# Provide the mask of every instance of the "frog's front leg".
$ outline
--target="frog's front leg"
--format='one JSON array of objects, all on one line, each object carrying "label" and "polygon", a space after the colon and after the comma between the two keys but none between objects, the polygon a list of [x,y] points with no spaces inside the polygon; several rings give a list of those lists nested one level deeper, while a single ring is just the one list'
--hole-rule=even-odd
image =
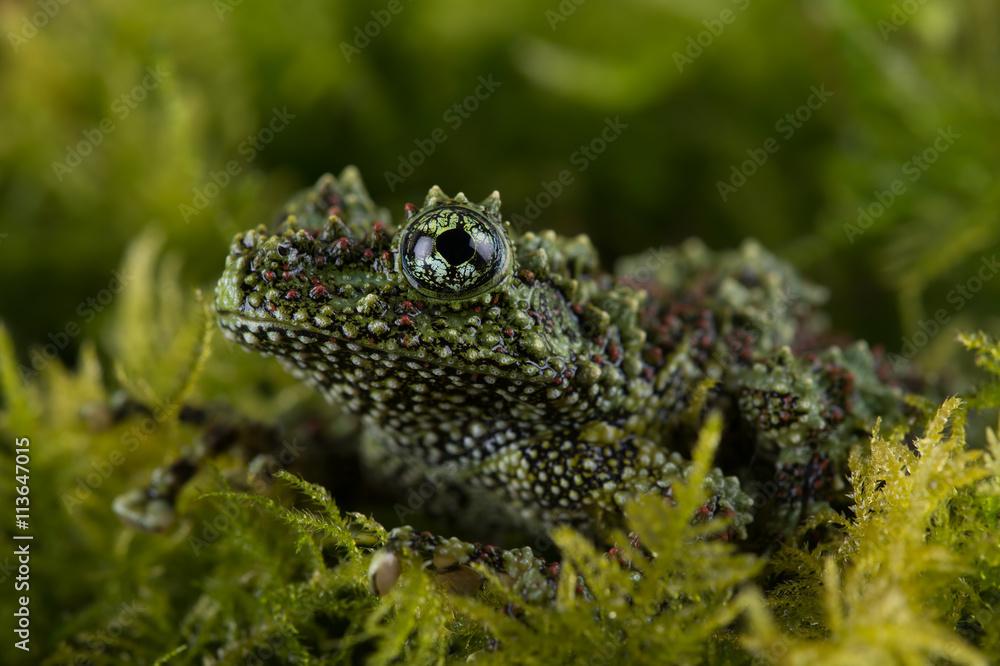
[{"label": "frog's front leg", "polygon": [[144,488],[127,491],[114,499],[113,509],[121,521],[133,528],[144,532],[157,533],[167,529],[175,522],[177,497],[183,488],[207,462],[230,448],[237,447],[253,456],[247,469],[249,478],[269,483],[274,472],[282,466],[275,452],[279,451],[282,439],[277,429],[248,419],[237,418],[225,411],[199,409],[186,407],[181,412],[197,416],[183,419],[202,428],[177,460],[153,470],[149,485]]},{"label": "frog's front leg", "polygon": [[[623,527],[623,510],[628,499],[644,495],[655,495],[670,500],[673,486],[688,479],[692,463],[676,452],[665,451],[660,444],[639,435],[620,435],[615,428],[606,428],[607,441],[592,441],[593,430],[540,437],[513,445],[483,460],[465,471],[468,484],[493,494],[497,505],[511,505],[527,523],[549,528],[557,524],[568,524],[608,541],[615,530]],[[692,520],[703,520],[718,514],[729,516],[732,533],[744,537],[752,516],[752,501],[742,490],[736,477],[725,477],[720,469],[712,469],[704,480],[706,495],[711,498]]]},{"label": "frog's front leg", "polygon": [[[238,459],[246,461],[230,479],[235,487],[251,487],[258,492],[266,492],[276,471],[309,463],[312,467],[329,473],[331,485],[348,492],[358,486],[357,475],[356,429],[340,432],[340,424],[333,430],[317,415],[306,412],[296,414],[289,424],[281,427],[254,420],[223,408],[183,405],[176,416],[179,422],[195,428],[189,444],[183,448],[178,458],[154,470],[148,486],[127,491],[114,499],[113,508],[121,521],[135,529],[156,534],[168,529],[175,521],[177,497],[193,477],[210,462],[225,452],[233,452]],[[110,405],[94,406],[91,420],[94,427],[106,427],[137,415],[152,414],[150,407],[131,399],[119,398]]]}]

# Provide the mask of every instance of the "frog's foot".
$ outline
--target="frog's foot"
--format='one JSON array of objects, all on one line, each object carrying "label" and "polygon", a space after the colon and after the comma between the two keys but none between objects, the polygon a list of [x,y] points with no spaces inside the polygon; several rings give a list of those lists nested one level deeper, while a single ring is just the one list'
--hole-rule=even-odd
[{"label": "frog's foot", "polygon": [[120,520],[131,528],[150,533],[158,533],[167,530],[174,522],[176,517],[175,502],[177,494],[184,485],[194,474],[197,468],[197,461],[190,458],[182,458],[170,465],[158,468],[153,472],[151,482],[147,488],[129,490],[115,498],[112,505],[113,510]]},{"label": "frog's foot", "polygon": [[[168,529],[174,523],[176,500],[182,489],[208,461],[229,449],[237,449],[251,459],[247,468],[249,485],[259,490],[271,483],[274,472],[284,467],[289,460],[278,429],[231,414],[227,411],[185,406],[179,410],[178,421],[198,427],[200,431],[178,459],[155,470],[147,488],[129,490],[114,499],[113,508],[119,519],[134,529],[154,533]],[[153,409],[128,397],[117,396],[109,405],[92,407],[86,415],[94,428],[103,428],[138,415],[153,415]]]},{"label": "frog's foot", "polygon": [[[208,461],[241,441],[241,428],[232,425],[215,424],[200,434],[180,458],[153,471],[149,486],[143,489],[134,489],[117,496],[113,503],[113,510],[124,523],[135,529],[152,533],[163,532],[174,523],[176,500],[181,490]],[[266,453],[258,453],[251,460],[247,468],[249,485],[258,489],[271,483],[275,471],[283,467],[277,456]],[[273,434],[275,443],[280,442],[276,430]]]},{"label": "frog's foot", "polygon": [[374,592],[383,596],[389,593],[405,569],[427,570],[432,572],[438,584],[449,593],[470,596],[486,588],[487,580],[481,572],[484,568],[502,585],[527,603],[540,604],[551,602],[554,598],[559,572],[559,563],[549,563],[533,554],[531,548],[503,549],[494,546],[468,543],[455,538],[446,538],[426,532],[419,532],[407,525],[392,530],[384,547],[373,557],[369,570],[369,577]]}]

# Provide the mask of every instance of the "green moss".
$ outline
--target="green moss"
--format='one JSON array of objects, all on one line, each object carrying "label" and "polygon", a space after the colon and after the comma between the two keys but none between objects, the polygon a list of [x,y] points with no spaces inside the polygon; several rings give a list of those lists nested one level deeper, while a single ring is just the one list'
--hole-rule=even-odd
[{"label": "green moss", "polygon": [[[45,663],[201,663],[208,654],[222,663],[354,663],[425,663],[453,661],[516,663],[747,663],[755,659],[778,663],[986,663],[1000,655],[1000,438],[989,428],[984,451],[966,446],[966,409],[997,407],[1000,382],[1000,345],[982,333],[961,338],[990,376],[966,395],[948,399],[932,414],[921,437],[907,439],[903,428],[873,432],[870,450],[854,450],[850,465],[855,504],[847,512],[817,515],[770,557],[751,556],[723,539],[725,521],[692,524],[683,519],[706,501],[700,479],[711,467],[721,425],[713,418],[700,435],[691,475],[676,491],[673,504],[651,499],[634,503],[627,512],[628,527],[642,538],[638,549],[623,532],[614,558],[568,528],[550,535],[561,554],[561,571],[552,601],[527,602],[483,568],[487,583],[477,596],[452,595],[415,561],[405,561],[399,581],[385,598],[373,594],[367,577],[371,558],[387,537],[383,527],[365,515],[341,512],[327,490],[283,472],[269,497],[231,489],[225,459],[218,470],[199,475],[180,499],[181,522],[166,536],[141,535],[117,523],[109,507],[114,495],[144,483],[151,468],[173,458],[198,430],[176,419],[180,401],[211,399],[205,392],[258,369],[242,367],[255,360],[215,346],[200,297],[182,297],[171,261],[157,262],[158,240],[148,234],[134,244],[123,269],[135,273],[134,296],[121,304],[110,339],[117,381],[138,397],[166,407],[157,419],[106,420],[109,382],[92,344],[85,345],[76,372],[51,362],[37,377],[20,378],[9,336],[0,328],[0,375],[5,403],[0,422],[5,437],[32,436],[33,648],[49,656]],[[230,402],[253,407],[268,393],[275,414],[311,397],[277,373],[268,387],[248,383]],[[10,486],[0,486],[0,501],[13,502]]]},{"label": "green moss", "polygon": [[[218,345],[198,294],[185,298],[177,288],[175,265],[158,257],[157,239],[147,235],[135,242],[123,270],[135,272],[134,294],[121,303],[109,340],[117,382],[135,395],[165,407],[158,418],[107,419],[109,378],[92,344],[86,344],[75,372],[53,361],[35,377],[20,377],[9,336],[0,328],[0,371],[4,400],[0,426],[4,437],[32,437],[33,648],[48,657],[45,663],[202,663],[209,654],[220,663],[384,663],[464,661],[512,663],[747,663],[755,659],[778,663],[987,663],[1000,657],[1000,438],[989,428],[986,450],[966,446],[967,408],[996,408],[1000,394],[1000,345],[982,333],[961,338],[990,376],[965,396],[950,398],[934,411],[920,438],[908,439],[902,428],[873,432],[870,450],[854,450],[850,465],[855,504],[847,512],[817,515],[770,557],[754,556],[719,537],[728,527],[723,520],[694,525],[683,519],[706,501],[700,480],[711,466],[721,424],[713,418],[701,434],[688,483],[675,489],[675,504],[648,499],[627,510],[628,528],[642,538],[638,550],[624,533],[618,535],[619,550],[613,558],[567,528],[550,535],[561,554],[561,571],[552,601],[527,602],[483,569],[488,584],[475,596],[452,595],[417,563],[406,561],[398,583],[385,598],[372,593],[367,576],[372,556],[387,538],[384,528],[367,516],[340,511],[327,490],[283,472],[269,496],[230,490],[229,462],[198,476],[180,499],[180,524],[165,536],[139,534],[117,523],[109,507],[115,495],[145,483],[150,469],[171,459],[199,434],[197,428],[178,420],[176,406],[183,400],[217,400],[225,388],[229,403],[275,416],[314,398],[294,382]],[[10,485],[0,485],[0,501],[13,503]],[[259,371],[266,383],[247,379]],[[0,455],[10,464],[9,446]]]}]

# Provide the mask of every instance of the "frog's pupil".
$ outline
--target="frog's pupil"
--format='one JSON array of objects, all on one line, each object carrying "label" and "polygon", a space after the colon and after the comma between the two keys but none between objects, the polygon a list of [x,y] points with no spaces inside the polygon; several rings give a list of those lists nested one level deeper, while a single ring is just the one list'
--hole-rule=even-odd
[{"label": "frog's pupil", "polygon": [[440,234],[436,240],[436,249],[441,256],[453,266],[457,266],[471,259],[475,255],[476,249],[471,236],[464,229],[454,228]]}]

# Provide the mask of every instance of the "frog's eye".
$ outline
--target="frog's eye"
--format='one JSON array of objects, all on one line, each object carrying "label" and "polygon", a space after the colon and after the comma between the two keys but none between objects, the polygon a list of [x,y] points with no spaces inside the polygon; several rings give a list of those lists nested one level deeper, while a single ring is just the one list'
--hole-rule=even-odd
[{"label": "frog's eye", "polygon": [[499,224],[482,211],[457,203],[447,203],[430,209],[414,217],[401,231],[399,250],[399,265],[402,273],[411,286],[423,295],[442,300],[455,300],[471,298],[487,292],[499,284],[510,272],[512,253],[507,235]]}]

